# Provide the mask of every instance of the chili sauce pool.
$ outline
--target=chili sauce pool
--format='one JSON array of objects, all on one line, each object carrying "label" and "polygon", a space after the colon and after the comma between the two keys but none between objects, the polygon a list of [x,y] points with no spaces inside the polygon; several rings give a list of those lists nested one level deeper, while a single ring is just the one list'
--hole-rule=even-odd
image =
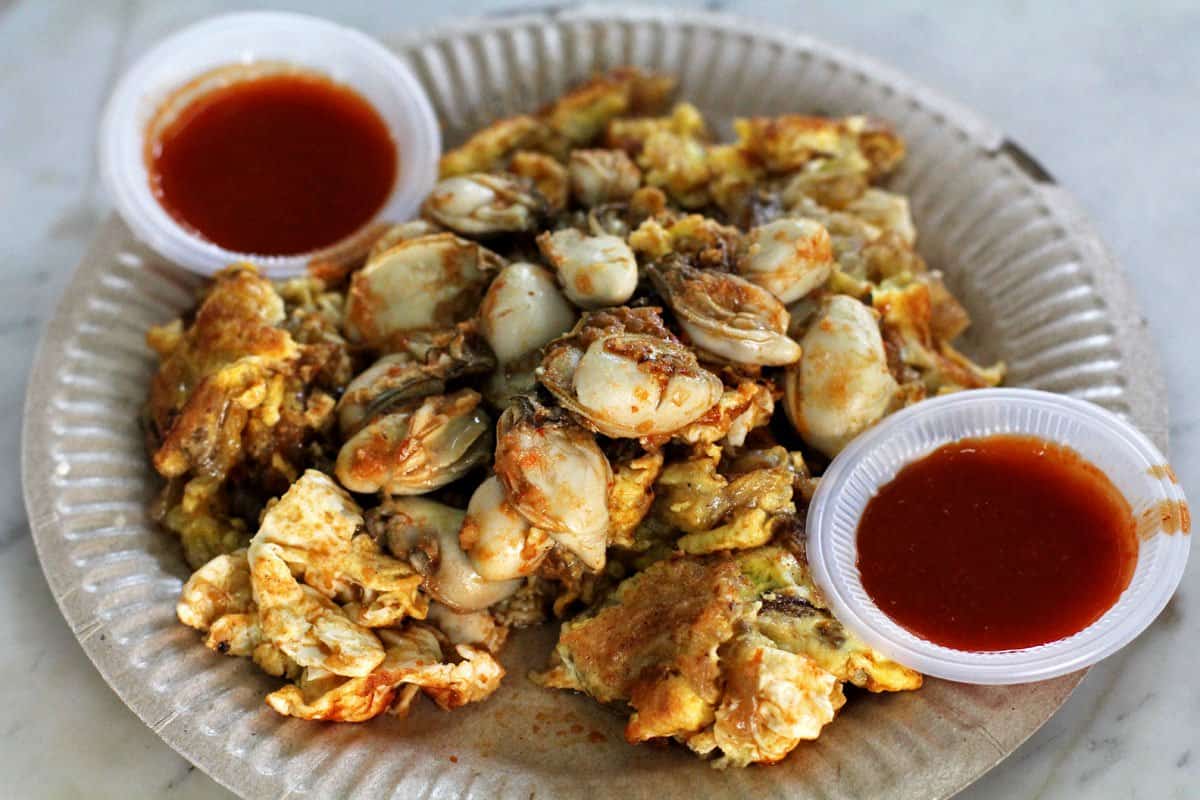
[{"label": "chili sauce pool", "polygon": [[869,501],[857,530],[858,566],[865,591],[885,614],[914,634],[943,646],[966,651],[995,651],[1026,648],[1052,642],[1083,630],[1110,609],[1130,582],[1137,560],[1136,524],[1128,502],[1104,473],[1072,450],[1034,437],[1004,435],[958,441],[944,446],[904,468]]},{"label": "chili sauce pool", "polygon": [[289,72],[244,79],[207,92],[190,102],[160,133],[148,153],[151,186],[158,201],[176,221],[217,245],[236,252],[261,255],[294,255],[315,251],[338,242],[358,230],[382,208],[392,190],[397,174],[396,148],[387,125],[373,106],[356,92],[318,75]]}]

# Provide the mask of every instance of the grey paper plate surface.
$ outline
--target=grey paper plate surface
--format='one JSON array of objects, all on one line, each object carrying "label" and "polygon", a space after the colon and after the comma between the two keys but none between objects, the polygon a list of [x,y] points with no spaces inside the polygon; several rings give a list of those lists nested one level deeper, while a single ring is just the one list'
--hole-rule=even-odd
[{"label": "grey paper plate surface", "polygon": [[[88,655],[121,698],[169,744],[223,784],[246,798],[315,797],[785,797],[910,800],[947,797],[980,776],[1041,726],[1081,680],[1082,673],[1023,687],[975,687],[930,680],[920,692],[877,697],[857,693],[817,742],[803,745],[778,767],[717,772],[677,748],[628,747],[621,737],[622,719],[579,697],[536,689],[523,676],[543,664],[555,633],[549,630],[522,635],[502,656],[510,671],[500,692],[485,704],[445,714],[425,704],[407,720],[381,719],[360,726],[310,723],[278,717],[262,700],[276,684],[246,661],[215,655],[174,618],[174,602],[187,572],[175,542],[152,526],[144,509],[157,484],[146,459],[136,418],[155,362],[142,340],[147,326],[169,319],[191,302],[197,280],[158,259],[114,219],[100,231],[47,329],[31,378],[24,423],[23,468],[27,508],[43,567],[61,609]],[[719,124],[735,115],[811,111],[839,114],[865,111],[893,120],[908,141],[911,154],[892,185],[911,196],[923,254],[940,270],[975,317],[967,351],[984,358],[1003,357],[1010,365],[1010,384],[1071,393],[1128,416],[1163,448],[1167,426],[1164,383],[1155,353],[1122,274],[1075,204],[1028,157],[977,116],[860,55],[728,17],[677,11],[598,8],[465,24],[394,43],[429,90],[451,145],[494,117],[535,107],[594,70],[630,62],[678,75],[685,96]]]}]

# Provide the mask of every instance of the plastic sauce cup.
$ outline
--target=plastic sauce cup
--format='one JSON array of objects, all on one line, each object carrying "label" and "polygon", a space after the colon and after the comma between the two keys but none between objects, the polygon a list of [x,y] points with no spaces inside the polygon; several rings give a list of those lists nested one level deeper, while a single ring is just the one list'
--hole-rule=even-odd
[{"label": "plastic sauce cup", "polygon": [[[313,17],[291,13],[251,12],[219,16],[181,30],[165,39],[140,58],[120,80],[104,111],[100,127],[99,156],[103,181],[121,217],[137,237],[167,259],[206,276],[235,261],[250,260],[271,278],[300,274],[310,261],[342,250],[349,241],[384,220],[401,221],[411,218],[435,181],[442,138],[430,100],[410,70],[394,53],[361,32]],[[359,93],[375,108],[389,128],[398,149],[398,174],[391,194],[374,217],[347,240],[314,253],[285,256],[233,252],[204,239],[180,224],[159,204],[152,191],[145,157],[146,133],[160,106],[178,89],[203,74],[228,65],[250,66],[261,63],[283,63],[322,75]]]},{"label": "plastic sauce cup", "polygon": [[[930,676],[975,684],[1015,684],[1049,679],[1088,667],[1134,640],[1160,614],[1182,578],[1190,546],[1188,507],[1184,494],[1162,453],[1142,434],[1123,419],[1089,402],[1041,391],[1005,388],[966,391],[924,401],[889,417],[854,440],[829,466],[809,507],[807,555],[813,575],[838,620],[873,647],[897,661]],[[1130,582],[1115,604],[1090,626],[1066,638],[1034,647],[996,652],[970,652],[944,647],[913,634],[888,617],[865,592],[857,566],[857,525],[870,499],[904,467],[944,445],[961,439],[1007,434],[1026,435],[1069,447],[1103,471],[1128,501],[1138,524],[1139,545],[1136,565]]]}]

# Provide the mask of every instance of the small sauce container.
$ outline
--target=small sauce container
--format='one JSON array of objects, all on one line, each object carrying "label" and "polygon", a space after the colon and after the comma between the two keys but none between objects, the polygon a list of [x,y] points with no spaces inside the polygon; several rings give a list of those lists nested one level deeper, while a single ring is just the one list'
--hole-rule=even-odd
[{"label": "small sauce container", "polygon": [[[922,402],[889,417],[853,441],[829,466],[809,507],[807,553],[813,575],[838,619],[870,645],[898,661],[933,677],[978,684],[1017,684],[1053,678],[1092,665],[1135,639],[1161,612],[1181,580],[1190,547],[1190,518],[1185,496],[1165,458],[1149,440],[1126,421],[1094,404],[1052,393],[1008,388],[966,391]],[[952,443],[1000,436],[1030,437],[1073,452],[1104,474],[1131,509],[1137,552],[1128,583],[1111,606],[1082,630],[1052,641],[1018,649],[976,651],[952,648],[914,634],[882,610],[864,587],[859,565],[859,526],[871,500],[907,466]]]},{"label": "small sauce container", "polygon": [[[134,234],[166,259],[206,276],[236,261],[250,260],[272,278],[300,274],[311,261],[336,260],[341,254],[361,248],[383,221],[401,221],[411,218],[434,183],[441,146],[438,123],[430,101],[411,71],[396,55],[363,33],[316,18],[292,13],[252,12],[219,16],[176,32],[142,56],[122,78],[108,103],[101,122],[99,152],[102,178],[117,210]],[[324,80],[365,100],[385,125],[396,150],[396,176],[377,210],[351,233],[312,252],[286,254],[242,252],[210,241],[169,213],[154,190],[152,176],[154,139],[165,127],[163,119],[231,83],[288,71]]]}]

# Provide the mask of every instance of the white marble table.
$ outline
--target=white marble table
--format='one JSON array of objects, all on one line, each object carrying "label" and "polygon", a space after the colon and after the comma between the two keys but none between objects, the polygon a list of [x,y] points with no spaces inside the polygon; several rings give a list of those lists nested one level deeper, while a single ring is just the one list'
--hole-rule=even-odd
[{"label": "white marble table", "polygon": [[[1200,187],[1195,134],[1200,125],[1200,9],[1194,2],[1044,4],[1015,0],[1002,4],[896,2],[869,10],[859,4],[765,0],[703,4],[768,20],[866,51],[980,110],[1037,156],[1082,201],[1131,275],[1164,359],[1170,388],[1172,461],[1193,498],[1200,498],[1200,408],[1192,397],[1200,388],[1200,360],[1193,356],[1200,332],[1194,259]],[[141,0],[0,0],[0,410],[0,443],[16,465],[25,379],[40,330],[107,207],[97,182],[93,136],[103,101],[123,67],[155,40],[185,23],[240,5],[222,0],[158,3]],[[15,466],[0,478],[0,637],[7,644],[0,655],[0,796],[25,798],[120,797],[226,798],[230,795],[168,748],[127,710],[93,670],[56,609],[34,555]],[[1200,558],[1194,558],[1177,597],[1150,631],[1132,646],[1095,669],[1059,714],[1012,757],[960,796],[975,800],[1010,798],[1200,798],[1200,683],[1195,678],[1200,652]],[[427,27],[452,4],[341,1],[326,8],[317,0],[290,3],[268,0],[255,6],[286,6],[328,15],[366,30],[385,31]],[[455,4],[455,16],[513,9],[522,3],[503,0]]]}]

